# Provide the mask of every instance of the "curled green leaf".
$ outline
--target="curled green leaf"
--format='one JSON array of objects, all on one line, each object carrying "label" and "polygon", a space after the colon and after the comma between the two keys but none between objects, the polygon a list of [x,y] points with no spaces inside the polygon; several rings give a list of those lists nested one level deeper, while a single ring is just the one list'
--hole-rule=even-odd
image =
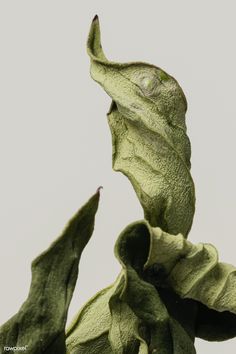
[{"label": "curled green leaf", "polygon": [[193,341],[195,334],[194,329],[197,305],[190,300],[182,301],[177,295],[164,291],[159,292],[155,286],[147,279],[144,266],[148,257],[150,245],[150,239],[149,226],[146,222],[140,222],[131,225],[124,230],[118,239],[115,250],[118,258],[122,265],[122,270],[115,283],[97,294],[84,306],[74,320],[67,333],[67,344],[68,354],[92,353],[137,354],[161,353],[166,354],[181,354],[185,352],[189,354],[195,354]]},{"label": "curled green leaf", "polygon": [[144,338],[148,346],[148,353],[154,353],[159,351],[166,354],[180,354],[184,352],[191,354],[195,353],[194,343],[193,345],[195,335],[194,330],[194,325],[196,314],[196,306],[191,300],[184,302],[169,290],[160,291],[149,279],[145,270],[145,266],[150,250],[151,239],[150,226],[146,221],[134,223],[125,228],[117,240],[115,250],[116,255],[122,266],[126,281],[121,294],[121,299],[126,302],[140,320],[144,329],[146,334]]},{"label": "curled green leaf", "polygon": [[187,240],[180,234],[174,236],[162,231],[160,228],[151,229],[151,243],[150,252],[145,267],[147,268],[155,264],[159,264],[162,266],[167,278],[166,279],[167,283],[183,298],[191,298],[196,300],[211,308],[221,312],[225,311],[229,311],[236,314],[236,269],[233,265],[222,263],[218,261],[218,254],[216,249],[213,245],[200,243],[196,246]]},{"label": "curled green leaf", "polygon": [[[158,293],[168,312],[188,334],[192,340],[197,336],[209,340],[225,340],[236,336],[236,311],[235,298],[236,292],[235,280],[236,268],[229,264],[218,262],[218,255],[214,246],[207,244],[201,244],[195,245],[188,241],[180,234],[174,236],[167,233],[158,228],[152,228],[146,220],[129,225],[121,234],[116,244],[116,254],[124,269],[131,269],[139,274],[139,278],[153,285]],[[154,315],[154,307],[147,312]],[[135,291],[134,286],[130,286],[131,291]],[[141,312],[146,307],[142,303]],[[133,294],[130,299],[136,298]]]},{"label": "curled green leaf", "polygon": [[[230,279],[216,277],[213,282],[211,273],[214,268],[214,274],[220,274],[219,269],[229,266],[218,262],[217,254],[214,247],[209,245],[194,245],[185,239],[181,234],[174,236],[167,233],[158,228],[152,228],[148,222],[144,220],[130,224],[123,231],[116,242],[115,253],[123,269],[114,284],[95,295],[81,310],[67,332],[67,344],[68,354],[93,353],[110,353],[121,354],[125,353],[140,354],[158,353],[169,354],[195,353],[194,342],[195,337],[199,337],[209,340],[225,340],[236,336],[236,320],[235,309],[231,308],[230,303],[235,291],[233,287],[234,283],[230,284]],[[218,289],[222,289],[222,280],[229,282],[226,288],[231,290],[226,297]],[[192,285],[190,293],[188,284]],[[218,300],[212,304],[214,298]],[[223,272],[223,277],[227,274]],[[204,295],[202,289],[206,291]]]},{"label": "curled green leaf", "polygon": [[132,184],[143,208],[145,217],[152,226],[159,226],[164,230],[173,234],[181,232],[186,237],[191,227],[195,208],[195,198],[194,185],[190,173],[190,143],[186,133],[185,116],[187,105],[183,92],[176,80],[161,69],[153,65],[140,62],[132,62],[123,64],[107,61],[101,46],[99,22],[95,16],[90,31],[87,44],[88,51],[91,61],[91,77],[100,84],[112,99],[112,103],[108,116],[108,122],[111,130],[113,150],[113,169],[122,172],[128,177]]},{"label": "curled green leaf", "polygon": [[43,253],[32,262],[32,279],[29,294],[27,299],[23,304],[18,312],[0,328],[0,352],[2,353],[5,347],[27,347],[27,353],[34,354],[66,354],[65,335],[65,326],[67,317],[67,313],[78,275],[78,266],[82,252],[91,237],[94,227],[95,215],[98,207],[99,197],[99,189],[71,220],[60,237]]}]

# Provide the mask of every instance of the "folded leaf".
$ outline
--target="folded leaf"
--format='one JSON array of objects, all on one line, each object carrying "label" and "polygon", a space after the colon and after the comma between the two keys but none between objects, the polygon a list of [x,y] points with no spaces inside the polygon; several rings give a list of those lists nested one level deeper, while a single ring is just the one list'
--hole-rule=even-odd
[{"label": "folded leaf", "polygon": [[13,347],[20,347],[27,346],[27,353],[34,354],[66,354],[65,337],[65,326],[67,317],[67,313],[78,275],[78,266],[82,252],[91,237],[94,227],[94,222],[99,200],[99,189],[82,208],[77,213],[69,223],[60,237],[43,253],[32,262],[32,279],[28,297],[16,315],[15,315],[0,328],[0,351],[4,346]]},{"label": "folded leaf", "polygon": [[[196,315],[196,304],[190,300],[182,301],[175,295],[158,291],[154,285],[145,278],[144,265],[148,257],[150,245],[150,239],[149,230],[146,223],[139,222],[131,225],[123,231],[117,242],[115,252],[123,268],[115,283],[97,294],[84,306],[74,320],[67,333],[67,346],[68,354],[93,353],[138,354],[160,353],[165,354],[181,354],[185,352],[189,354],[194,354],[194,327]],[[176,302],[181,310],[176,309]]]},{"label": "folded leaf", "polygon": [[139,353],[148,354],[148,348],[144,340],[138,335],[138,328],[140,324],[139,320],[125,302],[120,299],[120,293],[124,287],[124,275],[121,273],[114,284],[106,288],[99,292],[85,304],[74,319],[67,332],[67,337],[66,342],[68,354],[95,353],[135,354]]},{"label": "folded leaf", "polygon": [[[219,268],[226,265],[218,262],[215,249],[209,245],[194,245],[188,241],[180,234],[175,236],[165,233],[159,228],[152,228],[147,221],[140,221],[127,226],[116,242],[115,253],[122,266],[122,271],[114,284],[95,295],[81,310],[67,332],[67,354],[89,353],[142,354],[156,353],[169,354],[195,353],[194,342],[195,336],[210,340],[224,340],[236,336],[236,315],[228,307],[223,308],[217,306],[223,302],[220,296],[212,309],[207,296],[202,295],[202,286],[197,285],[199,280],[207,279],[207,275],[214,267]],[[215,282],[203,283],[207,293],[210,288],[217,289],[217,285],[221,284],[219,276]],[[196,290],[192,294],[185,291],[191,283],[191,291]],[[229,283],[227,288],[231,288]],[[231,291],[230,296],[234,296]]]},{"label": "folded leaf", "polygon": [[116,63],[107,60],[101,47],[99,21],[95,16],[88,38],[88,53],[91,59],[91,77],[100,84],[112,99],[112,104],[108,116],[108,121],[111,130],[113,149],[113,169],[122,172],[128,177],[132,184],[143,208],[145,217],[152,226],[160,226],[163,230],[175,234],[180,232],[186,237],[191,227],[195,206],[195,200],[194,185],[190,173],[190,143],[186,133],[185,116],[187,105],[185,97],[181,88],[175,79],[159,68],[149,64],[140,62],[133,62],[124,64]]},{"label": "folded leaf", "polygon": [[220,312],[209,308],[201,303],[198,303],[198,312],[196,322],[196,337],[204,339],[208,341],[222,341],[230,339],[236,337],[236,315],[233,313],[228,311]]},{"label": "folded leaf", "polygon": [[[116,244],[115,251],[117,257],[122,265],[126,280],[126,282],[121,295],[121,299],[126,302],[136,315],[142,322],[145,329],[149,333],[147,342],[150,353],[160,352],[168,354],[195,353],[194,343],[194,330],[193,330],[196,312],[196,306],[190,302],[178,304],[176,297],[172,297],[170,301],[166,301],[166,294],[159,293],[157,288],[146,279],[144,269],[145,263],[148,257],[151,239],[148,222],[135,222],[124,229],[119,237]],[[175,308],[181,306],[181,316]],[[171,303],[174,307],[174,311],[171,307]]]},{"label": "folded leaf", "polygon": [[152,240],[149,255],[145,267],[147,268],[155,264],[160,264],[163,268],[167,276],[166,281],[181,297],[194,299],[202,303],[208,307],[220,311],[229,311],[236,314],[236,268],[229,264],[218,262],[218,255],[217,251],[213,245],[200,243],[201,244],[195,245],[188,241],[180,234],[174,236],[164,232],[159,228],[149,229],[152,234],[151,238]]},{"label": "folded leaf", "polygon": [[[109,331],[109,338],[113,353],[118,354],[128,353],[133,354],[137,354],[139,351],[140,345],[144,346],[146,343],[139,335],[138,330],[139,332],[140,321],[134,313],[126,302],[121,299],[121,294],[124,288],[125,284],[125,280],[123,274],[114,292],[109,301],[109,304],[111,316],[111,325]],[[144,353],[148,353],[148,348],[146,344],[146,350],[145,352],[143,348]]]},{"label": "folded leaf", "polygon": [[[140,278],[153,285],[156,289],[169,314],[181,325],[192,339],[196,336],[209,340],[224,340],[236,336],[235,275],[236,268],[230,265],[218,262],[218,257],[216,249],[212,245],[206,244],[193,245],[180,234],[174,236],[167,233],[158,228],[153,228],[145,221],[130,224],[121,234],[116,244],[116,255],[126,269],[130,267],[138,273]],[[143,303],[139,310],[145,309]],[[133,291],[131,282],[129,282],[131,291]],[[135,281],[136,287],[139,282]]]}]

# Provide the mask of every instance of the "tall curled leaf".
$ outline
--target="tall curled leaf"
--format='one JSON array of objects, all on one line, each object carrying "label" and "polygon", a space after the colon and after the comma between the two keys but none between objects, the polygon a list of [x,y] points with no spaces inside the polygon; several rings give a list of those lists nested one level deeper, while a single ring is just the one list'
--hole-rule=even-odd
[{"label": "tall curled leaf", "polygon": [[0,352],[3,353],[5,347],[27,347],[27,353],[34,354],[66,354],[65,335],[65,327],[68,309],[77,279],[78,273],[78,266],[82,252],[91,237],[94,227],[95,215],[98,207],[99,197],[99,189],[71,220],[60,237],[43,253],[32,262],[32,279],[29,294],[27,299],[23,304],[18,312],[0,328]]},{"label": "tall curled leaf", "polygon": [[185,116],[187,106],[185,96],[175,79],[159,68],[149,64],[138,62],[119,64],[107,60],[101,47],[99,22],[97,16],[93,20],[88,39],[87,46],[91,62],[91,77],[100,84],[112,99],[108,120],[112,134],[113,150],[113,169],[123,172],[130,180],[144,209],[145,220],[134,223],[125,228],[116,242],[115,253],[122,266],[122,270],[114,284],[95,295],[80,311],[67,332],[67,342],[68,354],[94,353],[139,354],[161,353],[166,354],[195,354],[194,341],[196,336],[209,340],[223,340],[236,336],[236,320],[234,294],[235,283],[233,266],[219,263],[217,253],[213,246],[204,244],[194,245],[186,240],[193,219],[195,203],[194,187],[190,172],[190,144],[186,133]]},{"label": "tall curled leaf", "polygon": [[92,22],[87,44],[88,51],[91,61],[91,77],[100,84],[112,99],[112,103],[108,115],[108,122],[111,130],[113,150],[113,169],[122,172],[128,177],[132,184],[143,208],[145,217],[152,226],[159,226],[164,230],[173,234],[180,232],[186,237],[191,227],[195,206],[195,198],[194,185],[190,173],[190,143],[186,131],[185,116],[187,105],[184,94],[176,80],[161,69],[153,65],[140,62],[133,62],[122,64],[108,61],[105,56],[101,44],[99,23],[97,15]]}]

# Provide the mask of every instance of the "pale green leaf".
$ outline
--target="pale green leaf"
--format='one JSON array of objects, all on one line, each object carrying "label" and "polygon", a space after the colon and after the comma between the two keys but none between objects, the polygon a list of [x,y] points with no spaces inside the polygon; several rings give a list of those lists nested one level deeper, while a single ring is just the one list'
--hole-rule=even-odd
[{"label": "pale green leaf", "polygon": [[126,303],[120,299],[120,294],[124,287],[124,277],[121,273],[114,284],[106,288],[99,292],[85,304],[73,321],[67,331],[67,337],[66,342],[68,354],[95,353],[135,354],[139,353],[148,354],[147,346],[144,340],[139,336],[138,332],[139,320]]},{"label": "pale green leaf", "polygon": [[155,264],[160,264],[163,268],[166,274],[167,283],[174,289],[176,293],[185,298],[192,298],[217,311],[229,311],[236,314],[236,269],[233,265],[222,263],[218,261],[218,254],[216,249],[213,245],[200,243],[195,245],[187,240],[180,234],[174,236],[162,231],[159,227],[150,229],[151,235],[151,241],[150,252],[145,267],[147,268]]},{"label": "pale green leaf", "polygon": [[67,339],[66,338],[67,354],[93,353],[111,353],[111,348],[108,339],[108,333],[111,322],[109,306],[109,300],[114,292],[115,290],[115,284],[102,290],[86,303],[73,320],[67,331],[66,335]]},{"label": "pale green leaf", "polygon": [[195,202],[194,186],[190,173],[190,143],[186,133],[185,116],[187,106],[185,97],[182,90],[176,80],[159,68],[149,64],[140,62],[132,62],[124,64],[115,63],[107,60],[101,47],[99,22],[97,17],[94,18],[88,38],[88,53],[91,59],[91,77],[100,84],[112,99],[112,104],[108,116],[108,122],[111,130],[113,149],[113,167],[116,171],[120,171],[128,177],[134,188],[144,210],[145,217],[152,226],[159,226],[166,231],[175,234],[179,232],[186,236],[190,230],[194,214]]}]

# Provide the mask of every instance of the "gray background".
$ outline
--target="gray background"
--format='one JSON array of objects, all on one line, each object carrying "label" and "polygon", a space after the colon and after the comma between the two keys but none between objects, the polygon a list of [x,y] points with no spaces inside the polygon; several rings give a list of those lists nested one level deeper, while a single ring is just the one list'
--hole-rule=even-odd
[{"label": "gray background", "polygon": [[[100,17],[103,47],[108,58],[118,61],[143,60],[162,67],[179,81],[187,97],[189,107],[187,115],[188,133],[192,143],[192,173],[196,186],[197,200],[195,220],[189,238],[194,242],[211,242],[218,248],[221,260],[236,264],[235,249],[235,217],[236,195],[235,143],[236,113],[235,97],[236,61],[235,38],[236,26],[234,1],[101,1],[0,1],[0,115],[1,119],[0,140],[0,162],[1,166],[0,183],[0,274],[1,284],[0,323],[4,322],[17,311],[27,295],[30,282],[30,263],[59,234],[70,217],[95,191],[98,186],[104,186],[94,234],[82,257],[78,282],[69,313],[70,319],[87,299],[100,289],[111,283],[119,271],[120,267],[113,255],[113,247],[118,234],[130,222],[142,218],[142,210],[131,186],[125,177],[111,170],[111,136],[105,119],[111,100],[89,76],[89,63],[85,46],[91,20],[97,12]],[[236,353],[236,340],[220,343],[209,343],[196,340],[197,353]]]}]

